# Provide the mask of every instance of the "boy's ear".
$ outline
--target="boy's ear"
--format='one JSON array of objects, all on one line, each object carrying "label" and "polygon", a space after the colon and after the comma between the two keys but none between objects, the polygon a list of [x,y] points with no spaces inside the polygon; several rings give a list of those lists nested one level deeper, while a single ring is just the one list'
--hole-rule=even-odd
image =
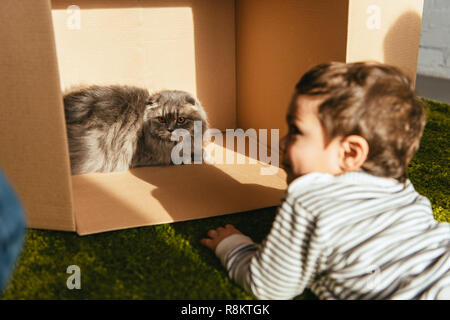
[{"label": "boy's ear", "polygon": [[368,143],[366,139],[358,135],[351,135],[342,139],[340,143],[339,161],[341,170],[345,172],[350,171],[355,171],[360,170],[362,166],[366,160],[368,156],[369,151],[369,147]]}]

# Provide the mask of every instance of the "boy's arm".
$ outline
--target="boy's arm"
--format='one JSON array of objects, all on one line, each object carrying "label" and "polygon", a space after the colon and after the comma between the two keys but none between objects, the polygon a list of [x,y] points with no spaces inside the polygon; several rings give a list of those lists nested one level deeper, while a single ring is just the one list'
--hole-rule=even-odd
[{"label": "boy's arm", "polygon": [[247,236],[240,234],[234,234],[221,241],[217,246],[215,252],[228,271],[230,278],[240,285],[249,293],[260,299],[290,299],[302,293],[305,288],[310,284],[316,274],[317,261],[321,251],[316,243],[314,234],[315,220],[313,216],[298,205],[294,206],[285,200],[279,209],[271,230],[269,234],[261,245],[256,244]]}]

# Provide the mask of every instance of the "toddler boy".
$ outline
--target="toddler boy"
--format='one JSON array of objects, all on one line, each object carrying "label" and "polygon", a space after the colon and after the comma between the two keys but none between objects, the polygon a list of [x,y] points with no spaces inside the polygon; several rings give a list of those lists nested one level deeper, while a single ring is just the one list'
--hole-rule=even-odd
[{"label": "toddler boy", "polygon": [[450,299],[450,223],[437,223],[433,216],[429,200],[417,193],[406,175],[407,165],[417,150],[425,123],[425,114],[420,102],[416,97],[410,80],[395,67],[373,62],[343,63],[335,62],[316,66],[305,74],[298,83],[287,114],[288,134],[282,139],[283,163],[289,185],[269,234],[261,244],[256,244],[231,225],[208,231],[208,238],[202,239],[201,243],[212,249],[227,269],[230,277],[249,293],[260,299],[292,299],[308,288],[321,299]]}]

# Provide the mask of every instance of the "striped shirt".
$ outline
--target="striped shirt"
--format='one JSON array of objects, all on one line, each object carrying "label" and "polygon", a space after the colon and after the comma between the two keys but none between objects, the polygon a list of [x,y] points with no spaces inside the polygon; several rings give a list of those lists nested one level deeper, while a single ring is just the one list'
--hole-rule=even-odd
[{"label": "striped shirt", "polygon": [[261,244],[256,244],[249,237],[239,234],[231,235],[220,242],[215,252],[233,280],[258,299],[292,299],[308,288],[321,299],[450,299],[450,223],[437,223],[433,216],[429,200],[417,193],[409,180],[402,184],[393,179],[379,177],[360,171],[347,173],[337,176],[320,173],[312,173],[296,179],[290,184],[279,208],[270,232]]}]

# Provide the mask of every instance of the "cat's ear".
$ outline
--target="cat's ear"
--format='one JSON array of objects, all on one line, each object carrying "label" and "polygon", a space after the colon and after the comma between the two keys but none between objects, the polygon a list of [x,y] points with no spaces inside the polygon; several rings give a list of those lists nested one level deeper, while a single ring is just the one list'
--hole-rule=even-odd
[{"label": "cat's ear", "polygon": [[147,100],[146,103],[146,109],[150,109],[157,108],[158,106],[155,100]]},{"label": "cat's ear", "polygon": [[149,120],[158,116],[160,116],[161,113],[160,106],[156,100],[153,100],[149,99],[146,103],[146,105],[144,113],[144,121],[149,121]]},{"label": "cat's ear", "polygon": [[197,103],[195,102],[197,102],[195,98],[191,96],[187,96],[186,98],[186,102],[190,104],[195,106]]},{"label": "cat's ear", "polygon": [[155,94],[151,96],[150,96],[146,102],[146,108],[154,108],[158,107],[158,103],[160,96],[159,94]]}]

